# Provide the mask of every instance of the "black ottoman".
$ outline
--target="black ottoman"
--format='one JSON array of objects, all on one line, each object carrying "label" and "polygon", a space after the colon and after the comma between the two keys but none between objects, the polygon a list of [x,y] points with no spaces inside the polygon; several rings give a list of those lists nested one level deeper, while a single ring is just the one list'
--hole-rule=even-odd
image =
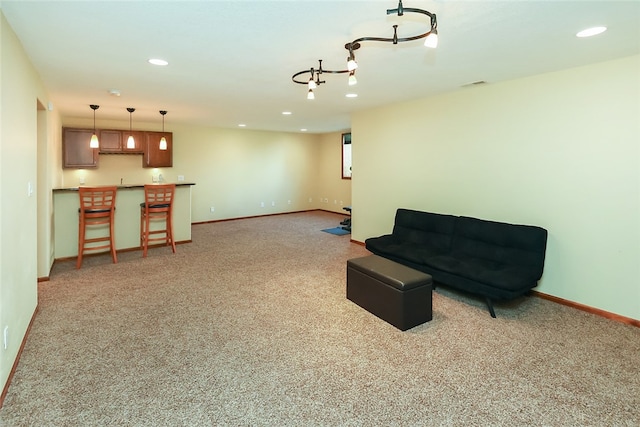
[{"label": "black ottoman", "polygon": [[401,330],[407,330],[432,319],[432,279],[430,275],[375,255],[352,259],[347,261],[347,298],[366,310]]}]

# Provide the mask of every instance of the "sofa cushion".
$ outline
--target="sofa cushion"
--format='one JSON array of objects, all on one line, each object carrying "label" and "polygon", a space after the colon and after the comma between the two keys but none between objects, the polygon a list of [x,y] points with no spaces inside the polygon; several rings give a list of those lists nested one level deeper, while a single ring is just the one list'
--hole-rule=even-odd
[{"label": "sofa cushion", "polygon": [[365,240],[365,245],[368,250],[374,253],[388,258],[395,257],[409,261],[418,264],[427,264],[429,259],[435,256],[443,253],[443,251],[433,247],[405,241],[392,234],[368,239]]},{"label": "sofa cushion", "polygon": [[398,209],[396,213],[393,235],[400,241],[407,243],[411,243],[418,244],[424,247],[435,250],[441,253],[451,251],[452,236],[454,232],[457,216],[439,214],[405,209]]},{"label": "sofa cushion", "polygon": [[456,257],[444,255],[439,255],[430,258],[425,264],[432,268],[440,270],[444,272],[456,275],[485,285],[510,291],[516,291],[527,290],[535,286],[538,279],[536,270],[529,267],[503,263],[484,259],[469,257]]},{"label": "sofa cushion", "polygon": [[457,259],[468,260],[473,260],[472,264],[477,266],[479,275],[483,267],[507,265],[533,271],[527,277],[533,276],[533,281],[537,281],[542,275],[544,263],[547,235],[547,231],[540,227],[525,225],[516,225],[464,217],[459,217],[453,239],[451,255]]}]

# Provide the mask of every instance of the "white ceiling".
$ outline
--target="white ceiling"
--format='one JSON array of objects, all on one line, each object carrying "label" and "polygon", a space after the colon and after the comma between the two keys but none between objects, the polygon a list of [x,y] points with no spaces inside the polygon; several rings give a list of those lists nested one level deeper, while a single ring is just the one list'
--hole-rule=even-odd
[{"label": "white ceiling", "polygon": [[[349,88],[346,75],[323,75],[327,83],[317,88],[315,101],[306,100],[306,86],[291,82],[294,72],[315,67],[321,58],[325,69],[337,70],[346,68],[346,43],[363,36],[392,37],[392,24],[397,23],[400,38],[428,31],[429,21],[425,15],[386,16],[386,9],[397,8],[397,0],[199,1],[32,1],[1,0],[0,7],[48,89],[54,107],[66,117],[93,117],[89,104],[100,104],[96,119],[129,119],[126,107],[136,107],[132,120],[161,122],[160,109],[167,109],[166,126],[175,123],[234,128],[244,122],[247,129],[272,130],[297,132],[304,128],[316,133],[349,129],[351,112],[454,90],[473,90],[462,86],[475,81],[498,82],[603,61],[640,53],[640,1],[503,1],[403,0],[404,7],[422,8],[438,15],[439,47],[434,50],[423,47],[422,40],[398,44],[367,42],[356,52],[358,85]],[[577,31],[595,25],[608,26],[608,32],[584,40],[574,36]],[[170,64],[164,68],[150,65],[146,60],[153,57],[165,58]],[[109,94],[110,88],[121,91],[120,98]],[[357,92],[358,98],[346,99],[346,92]],[[290,117],[280,114],[291,110]]]}]

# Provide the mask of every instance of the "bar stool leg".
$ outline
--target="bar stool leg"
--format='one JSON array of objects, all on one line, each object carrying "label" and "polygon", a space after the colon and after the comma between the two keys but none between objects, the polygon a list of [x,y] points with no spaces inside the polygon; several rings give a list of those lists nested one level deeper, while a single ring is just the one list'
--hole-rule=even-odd
[{"label": "bar stool leg", "polygon": [[143,255],[144,255],[144,251],[145,233],[145,226],[144,228],[145,218],[144,207],[141,207],[140,220],[140,247],[143,251]]},{"label": "bar stool leg", "polygon": [[117,263],[117,257],[114,236],[115,238],[115,225],[114,210],[112,210],[110,214],[110,220],[109,229],[110,237],[109,235],[110,241],[110,246],[112,258],[113,263]]},{"label": "bar stool leg", "polygon": [[149,239],[150,221],[150,215],[145,215],[144,220],[144,226],[145,230],[144,231],[144,242],[143,253],[143,257],[147,257]]},{"label": "bar stool leg", "polygon": [[176,247],[173,232],[173,217],[172,210],[170,210],[166,220],[167,222],[166,226],[167,230],[168,242],[170,241],[170,243],[172,247],[172,252],[176,254]]},{"label": "bar stool leg", "polygon": [[76,269],[80,269],[82,264],[83,258],[84,247],[85,233],[85,226],[84,217],[81,213],[79,216],[79,229],[78,250],[78,254],[77,258]]}]

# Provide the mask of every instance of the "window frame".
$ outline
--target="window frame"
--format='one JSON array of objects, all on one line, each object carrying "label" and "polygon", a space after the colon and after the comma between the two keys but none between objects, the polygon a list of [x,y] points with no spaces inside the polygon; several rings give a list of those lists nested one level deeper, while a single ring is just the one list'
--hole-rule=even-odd
[{"label": "window frame", "polygon": [[[341,135],[341,179],[352,180],[352,145],[351,132],[346,132]],[[346,169],[348,166],[348,170]]]}]

